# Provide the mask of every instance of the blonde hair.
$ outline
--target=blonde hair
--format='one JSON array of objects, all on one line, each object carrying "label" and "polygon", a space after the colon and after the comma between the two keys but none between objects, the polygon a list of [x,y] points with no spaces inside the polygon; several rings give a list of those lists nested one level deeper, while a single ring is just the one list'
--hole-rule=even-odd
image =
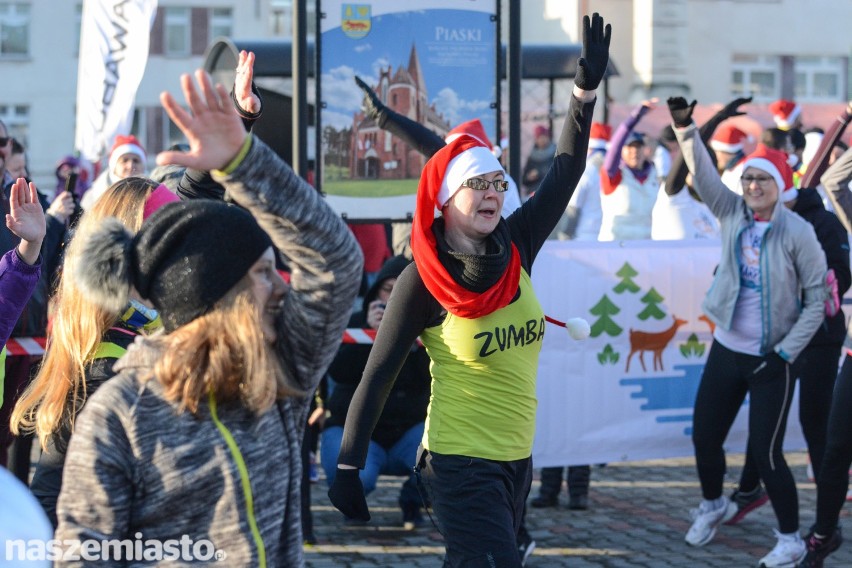
[{"label": "blonde hair", "polygon": [[148,340],[161,346],[163,355],[154,366],[153,375],[164,385],[166,399],[179,403],[179,409],[196,414],[200,401],[212,393],[218,403],[238,402],[258,415],[269,409],[277,398],[289,396],[303,396],[304,392],[288,383],[273,346],[265,337],[261,325],[261,314],[253,299],[248,277],[246,276],[215,304],[214,309],[170,333]]},{"label": "blonde hair", "polygon": [[[86,369],[91,363],[106,331],[115,324],[119,316],[95,305],[84,298],[70,276],[75,266],[88,262],[80,253],[79,239],[72,239],[66,250],[62,276],[58,283],[48,347],[37,375],[20,397],[11,415],[10,426],[13,434],[34,433],[38,436],[42,449],[46,449],[49,437],[65,426],[72,431],[75,417],[86,400],[87,388],[85,377]],[[116,217],[134,234],[142,225],[145,200],[158,185],[147,178],[130,177],[119,181],[108,188],[91,209],[83,212],[76,230],[77,234],[83,234],[96,228],[104,218]]]}]

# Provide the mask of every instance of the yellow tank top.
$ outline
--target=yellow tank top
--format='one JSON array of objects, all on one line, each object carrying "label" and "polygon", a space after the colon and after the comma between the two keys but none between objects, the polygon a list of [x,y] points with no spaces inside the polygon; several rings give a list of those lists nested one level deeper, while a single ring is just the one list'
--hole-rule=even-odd
[{"label": "yellow tank top", "polygon": [[529,275],[522,269],[519,298],[507,306],[481,318],[467,319],[448,314],[442,325],[425,329],[421,338],[431,360],[432,391],[423,440],[424,448],[438,453],[470,456],[505,462],[530,457],[535,427],[537,366],[545,329],[544,313],[534,293]]}]

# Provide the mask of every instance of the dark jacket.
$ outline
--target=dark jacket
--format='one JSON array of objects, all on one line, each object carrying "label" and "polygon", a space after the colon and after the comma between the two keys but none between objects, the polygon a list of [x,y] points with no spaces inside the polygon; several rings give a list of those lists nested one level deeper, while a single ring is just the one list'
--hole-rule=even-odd
[{"label": "dark jacket", "polygon": [[[823,203],[817,191],[812,188],[802,188],[799,192],[793,211],[813,225],[817,237],[826,257],[828,269],[833,269],[838,282],[838,294],[841,299],[852,283],[852,274],[850,274],[850,254],[848,237],[845,229],[835,214],[825,210]],[[845,316],[842,310],[832,317],[827,316],[811,340],[808,346],[842,344],[846,334]]]},{"label": "dark jacket", "polygon": [[[407,430],[425,420],[431,389],[431,379],[429,371],[429,359],[424,347],[414,345],[404,363],[373,433],[372,439],[386,449],[392,447]],[[365,367],[372,348],[372,344],[360,344],[342,343],[328,373],[335,383],[332,393],[324,405],[329,413],[325,425],[343,427],[349,407]],[[369,304],[375,300],[382,283],[390,278],[396,278],[411,261],[401,255],[388,260],[379,271],[375,282],[365,295],[362,308],[350,318],[349,328],[367,329],[367,313]]]},{"label": "dark jacket", "polygon": [[[48,442],[47,447],[40,457],[30,486],[31,490],[45,511],[54,528],[57,526],[56,505],[62,482],[62,474],[68,445],[72,432],[70,424],[65,422]],[[86,397],[91,397],[98,388],[115,375],[113,368],[118,359],[111,357],[94,359],[85,371]],[[112,329],[108,330],[102,341],[113,343],[126,350],[133,341],[138,331],[117,323],[117,327],[125,329],[132,334]],[[84,405],[78,402],[77,406],[78,414]]]}]

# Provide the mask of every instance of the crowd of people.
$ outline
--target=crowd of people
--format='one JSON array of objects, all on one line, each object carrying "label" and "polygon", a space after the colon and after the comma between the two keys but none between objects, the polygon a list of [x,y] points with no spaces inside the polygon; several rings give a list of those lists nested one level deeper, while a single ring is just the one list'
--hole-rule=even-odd
[{"label": "crowd of people", "polygon": [[[709,544],[723,524],[736,524],[769,501],[777,518],[776,543],[758,564],[765,568],[817,566],[843,543],[838,517],[847,495],[852,448],[852,361],[840,355],[852,350],[839,300],[852,284],[848,233],[852,231],[852,153],[841,139],[852,114],[852,102],[829,129],[804,131],[800,106],[782,99],[771,106],[777,121],[748,154],[749,136],[728,120],[746,114],[747,97],[732,100],[699,127],[692,118],[696,102],[673,96],[665,102],[672,122],[654,138],[642,132],[642,119],[662,106],[656,98],[641,102],[616,129],[592,120],[609,55],[611,28],[596,14],[584,18],[582,51],[564,125],[554,140],[548,127],[538,126],[520,186],[508,175],[478,119],[459,124],[443,137],[387,107],[359,77],[366,116],[426,156],[411,224],[349,227],[313,189],[251,131],[264,106],[253,80],[254,54],[241,51],[231,93],[202,71],[180,77],[186,108],[165,92],[162,105],[187,141],[156,156],[159,167],[146,175],[147,153],[135,136],[117,136],[104,171],[98,177],[73,155],[59,160],[50,202],[27,179],[25,152],[0,123],[5,228],[0,229],[0,338],[49,336],[44,358],[0,356],[0,460],[3,489],[25,523],[16,535],[70,541],[209,539],[236,566],[303,566],[303,542],[314,542],[310,512],[307,432],[315,428],[330,501],[350,524],[371,520],[366,498],[383,474],[405,477],[398,501],[405,531],[423,525],[425,507],[445,540],[445,566],[522,566],[535,546],[524,525],[533,473],[537,363],[547,320],[529,277],[547,239],[618,241],[629,239],[719,239],[722,252],[702,308],[715,329],[694,406],[693,441],[701,497],[684,540],[693,547]],[[783,455],[784,434],[797,379],[800,385],[799,414],[818,491],[816,524],[802,536],[796,484]],[[724,495],[725,440],[747,395],[749,420],[746,460],[736,491]],[[533,326],[532,338],[506,349],[485,350],[473,339],[486,329]],[[566,463],[569,509],[588,509],[592,466]],[[557,507],[564,468],[543,468],[540,494],[529,501],[532,507]],[[374,343],[340,343],[346,327],[369,331]],[[37,440],[42,452],[31,476],[28,441]]]}]

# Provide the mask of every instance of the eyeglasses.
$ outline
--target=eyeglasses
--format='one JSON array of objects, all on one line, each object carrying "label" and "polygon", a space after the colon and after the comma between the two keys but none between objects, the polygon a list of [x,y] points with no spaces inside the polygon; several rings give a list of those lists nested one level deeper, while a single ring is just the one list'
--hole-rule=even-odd
[{"label": "eyeglasses", "polygon": [[770,181],[774,181],[774,178],[770,176],[741,176],[741,182],[744,187],[748,187],[752,182],[756,182],[759,186],[764,186],[770,182]]},{"label": "eyeglasses", "polygon": [[460,185],[479,191],[486,191],[492,184],[496,192],[506,192],[509,186],[508,181],[500,180],[489,181],[481,178],[471,178],[463,181]]}]

